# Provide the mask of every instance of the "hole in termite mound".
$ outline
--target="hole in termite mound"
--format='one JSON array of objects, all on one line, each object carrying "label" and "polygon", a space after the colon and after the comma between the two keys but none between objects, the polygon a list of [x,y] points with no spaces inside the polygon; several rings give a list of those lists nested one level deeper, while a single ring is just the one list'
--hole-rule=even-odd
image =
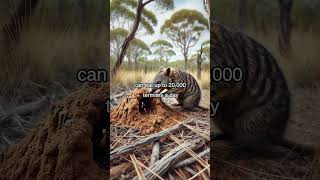
[{"label": "hole in termite mound", "polygon": [[139,89],[136,89],[129,93],[123,101],[111,110],[111,124],[136,128],[140,129],[140,134],[143,135],[154,133],[170,127],[176,124],[184,119],[185,115],[183,113],[170,109],[166,104],[162,102],[161,98],[155,97],[146,97],[143,95],[148,93],[148,89],[143,88]]},{"label": "hole in termite mound", "polygon": [[155,104],[153,103],[152,98],[148,97],[142,97],[139,101],[139,111],[141,114],[145,114],[152,113],[152,112],[155,108],[154,109]]}]

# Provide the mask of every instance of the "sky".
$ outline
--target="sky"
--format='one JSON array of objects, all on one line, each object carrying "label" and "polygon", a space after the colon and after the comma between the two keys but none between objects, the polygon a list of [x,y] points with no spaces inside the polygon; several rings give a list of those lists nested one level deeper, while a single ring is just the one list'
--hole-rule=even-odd
[{"label": "sky", "polygon": [[[143,40],[146,44],[151,45],[152,42],[159,39],[164,39],[170,42],[172,42],[167,38],[165,34],[161,34],[160,32],[160,28],[167,19],[169,19],[174,12],[181,9],[194,9],[201,12],[206,18],[208,15],[205,11],[203,7],[203,3],[202,0],[176,0],[174,1],[175,5],[175,9],[168,11],[160,10],[153,5],[152,6],[153,2],[149,4],[145,7],[153,12],[154,12],[158,19],[158,23],[156,27],[154,27],[155,33],[152,35],[145,35],[138,37]],[[198,43],[194,47],[190,49],[189,56],[189,57],[197,51],[201,47],[201,43],[205,41],[210,39],[210,35],[208,30],[207,30],[202,33]],[[172,56],[171,60],[182,60],[183,56],[179,48],[178,48],[174,46],[174,51],[176,52],[176,56]],[[153,56],[149,56],[148,59],[152,59],[155,57]]]}]

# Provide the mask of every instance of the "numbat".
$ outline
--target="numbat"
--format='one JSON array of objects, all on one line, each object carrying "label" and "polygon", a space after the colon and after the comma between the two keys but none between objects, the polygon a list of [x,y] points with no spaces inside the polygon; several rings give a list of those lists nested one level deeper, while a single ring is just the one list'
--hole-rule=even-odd
[{"label": "numbat", "polygon": [[173,104],[176,106],[182,106],[185,110],[194,111],[196,107],[204,110],[207,109],[200,106],[199,107],[199,103],[201,98],[201,91],[199,85],[194,77],[190,74],[181,70],[173,68],[165,68],[161,70],[160,70],[153,80],[153,84],[156,84],[160,87],[155,87],[151,89],[151,92],[155,92],[160,91],[160,92],[166,89],[167,90],[166,94],[170,94],[173,93],[178,95],[177,98],[178,104]]},{"label": "numbat", "polygon": [[216,115],[212,120],[213,126],[212,128],[213,140],[219,137],[230,139],[236,144],[246,148],[258,150],[265,149],[271,144],[277,144],[309,152],[314,150],[312,147],[300,145],[287,140],[283,137],[289,116],[290,110],[290,95],[285,78],[274,57],[260,44],[251,38],[239,32],[232,31],[220,24],[212,21],[210,26],[211,28],[211,45],[210,50],[211,64],[210,66],[211,70],[218,67],[221,68],[225,67],[230,68],[241,68],[243,72],[243,77],[241,81],[215,81],[210,83],[211,89],[210,95],[212,101],[219,102],[219,108]]}]

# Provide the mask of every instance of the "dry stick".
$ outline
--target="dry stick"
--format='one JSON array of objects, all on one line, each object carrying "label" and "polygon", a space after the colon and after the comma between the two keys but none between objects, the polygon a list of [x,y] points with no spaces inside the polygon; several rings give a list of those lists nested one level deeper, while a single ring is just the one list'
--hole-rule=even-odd
[{"label": "dry stick", "polygon": [[163,137],[180,128],[184,126],[182,124],[178,124],[174,126],[158,133],[153,134],[136,142],[132,144],[127,145],[117,148],[114,150],[110,152],[110,162],[121,155],[126,154],[132,152],[138,148],[138,147],[149,144],[152,142],[159,140]]},{"label": "dry stick", "polygon": [[210,137],[205,133],[201,131],[198,129],[197,129],[185,124],[186,127],[189,128],[189,129],[197,134],[198,134],[209,141],[210,141]]},{"label": "dry stick", "polygon": [[[201,173],[202,176],[204,180],[205,179],[205,180],[210,180],[209,176],[210,177],[210,173],[208,175],[207,174]],[[199,165],[196,165],[196,167],[199,171],[201,171],[201,167]],[[210,172],[210,171],[209,171]]]},{"label": "dry stick", "polygon": [[[187,154],[188,154],[185,150],[185,148],[192,149],[200,148],[205,142],[202,139],[198,139],[191,142],[186,142],[179,146],[173,149],[161,159],[151,166],[150,169],[155,173],[160,175],[160,176],[167,172],[172,166],[174,164],[180,159]],[[149,180],[155,179],[155,176],[151,173],[149,171],[145,171],[144,174],[147,180],[151,179]],[[136,177],[132,179],[136,179],[135,180],[138,178]]]},{"label": "dry stick", "polygon": [[[49,102],[47,97],[42,97],[40,100],[33,102],[23,105],[20,106],[14,109],[13,112],[20,115],[26,115],[34,111],[39,109],[45,105]],[[8,114],[12,114],[12,111],[11,113],[9,112]]]},{"label": "dry stick", "polygon": [[[197,161],[194,157],[190,157],[192,158],[189,158],[179,162],[172,167],[174,168],[178,168],[182,167],[195,163]],[[210,148],[207,149],[197,155],[199,158],[200,158],[210,153]]]},{"label": "dry stick", "polygon": [[43,91],[47,91],[48,89],[46,86],[39,84],[30,80],[29,79],[28,83],[33,86],[34,86]]},{"label": "dry stick", "polygon": [[170,173],[169,176],[169,180],[175,180],[175,179]]},{"label": "dry stick", "polygon": [[146,180],[146,178],[145,178],[141,169],[139,165],[138,167],[137,161],[138,161],[135,156],[134,154],[132,155],[130,155],[131,160],[134,166],[137,173],[137,175],[139,178],[139,180]]},{"label": "dry stick", "polygon": [[152,150],[151,158],[150,162],[150,166],[154,164],[157,160],[159,160],[160,149],[160,145],[159,141],[155,141],[157,142],[154,142]]},{"label": "dry stick", "polygon": [[121,92],[123,93],[117,94],[115,95],[110,98],[111,101],[115,99],[119,98],[125,95],[125,92]]},{"label": "dry stick", "polygon": [[[202,159],[196,156],[198,155],[191,149],[182,147],[186,150],[184,151],[186,151],[194,158],[204,167],[208,166],[206,165],[207,163]],[[173,139],[177,144],[181,146],[181,144],[177,138],[172,135],[170,136],[172,140]]]},{"label": "dry stick", "polygon": [[0,127],[2,123],[3,124],[8,124],[5,122],[13,121],[17,122],[18,126],[20,127],[24,134],[26,131],[23,125],[22,126],[22,122],[26,124],[31,124],[31,123],[23,119],[17,114],[7,114],[1,106],[0,104]]},{"label": "dry stick", "polygon": [[122,144],[125,144],[124,140],[123,142],[121,138],[124,138],[126,135],[130,133],[132,129],[130,129],[120,138],[118,138],[116,139],[111,148],[112,149],[121,141]]},{"label": "dry stick", "polygon": [[69,93],[61,83],[57,81],[54,81],[52,84],[56,85],[57,87],[61,89],[61,90],[64,94],[64,96],[67,96]]},{"label": "dry stick", "polygon": [[12,142],[11,142],[2,132],[1,135],[4,141],[10,146],[14,143]]},{"label": "dry stick", "polygon": [[196,174],[198,173],[196,172],[195,171],[188,167],[183,167],[182,169],[188,172],[193,176]]},{"label": "dry stick", "polygon": [[143,167],[153,174],[158,178],[161,180],[165,180],[163,178],[154,172],[149,168],[144,165],[144,164],[137,160],[137,161],[139,164],[139,165]]},{"label": "dry stick", "polygon": [[[185,151],[186,151],[192,156],[204,167],[206,167],[206,162],[202,159],[198,158],[196,153],[191,150],[193,149],[189,149],[182,146],[183,149],[184,147]],[[177,144],[181,146],[181,143],[179,141],[179,139],[178,139],[172,135],[170,136],[172,140],[173,139]]]},{"label": "dry stick", "polygon": [[191,180],[195,178],[203,172],[210,168],[210,165],[207,166],[196,174],[192,177],[188,180]]},{"label": "dry stick", "polygon": [[[186,179],[186,178],[182,176],[182,174],[175,169],[172,170],[182,179]],[[180,171],[181,171],[181,170],[180,169]]]}]

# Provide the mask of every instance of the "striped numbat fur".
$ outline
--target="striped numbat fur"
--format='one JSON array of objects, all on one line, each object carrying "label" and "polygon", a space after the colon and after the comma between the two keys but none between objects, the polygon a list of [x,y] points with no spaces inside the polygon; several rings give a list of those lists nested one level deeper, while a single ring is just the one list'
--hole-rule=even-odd
[{"label": "striped numbat fur", "polygon": [[[174,105],[179,105],[183,107],[185,110],[189,110],[192,111],[196,109],[194,108],[206,109],[200,106],[199,107],[199,103],[201,98],[201,90],[195,78],[190,74],[181,70],[173,68],[165,68],[160,70],[155,77],[153,81],[154,84],[165,84],[168,86],[166,87],[152,88],[151,92],[159,91],[161,91],[165,89],[169,90],[165,94],[169,94],[173,93],[178,94],[177,101],[179,103]],[[181,87],[172,87],[172,85],[176,85]]]},{"label": "striped numbat fur", "polygon": [[[253,39],[239,32],[233,31],[216,22],[212,21],[210,25],[211,27],[211,45],[210,49],[211,63],[210,67],[212,73],[215,68],[228,68],[232,69],[236,67],[241,68],[243,76],[240,81],[213,81],[211,76],[211,93],[210,91],[211,101],[219,102],[219,108],[213,120],[212,132],[213,138],[218,137],[226,137],[232,140],[236,144],[242,147],[258,150],[266,149],[271,144],[278,144],[290,147],[298,145],[285,139],[284,134],[290,111],[290,93],[284,76],[274,57],[260,44]],[[302,150],[308,148],[301,145]]]}]

